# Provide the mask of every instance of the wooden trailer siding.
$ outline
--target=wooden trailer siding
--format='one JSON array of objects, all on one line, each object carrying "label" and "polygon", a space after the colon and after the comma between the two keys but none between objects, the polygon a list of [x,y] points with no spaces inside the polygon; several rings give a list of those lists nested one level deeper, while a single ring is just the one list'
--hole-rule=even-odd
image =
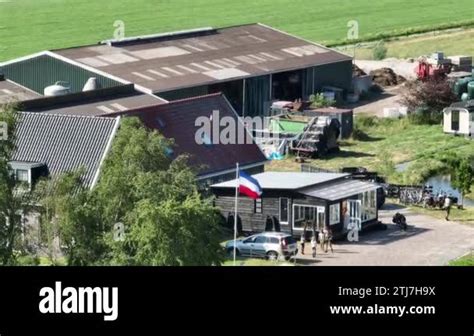
[{"label": "wooden trailer siding", "polygon": [[[239,197],[238,206],[238,215],[242,222],[243,231],[250,232],[261,232],[265,230],[267,216],[276,217],[279,221],[279,207],[280,197],[262,197],[262,213],[255,213],[255,201],[249,198],[243,197]],[[226,218],[229,216],[229,213],[233,215],[235,210],[235,196],[216,196],[215,203],[216,207],[220,209],[222,215]],[[281,232],[290,232],[290,225],[280,223]]]}]

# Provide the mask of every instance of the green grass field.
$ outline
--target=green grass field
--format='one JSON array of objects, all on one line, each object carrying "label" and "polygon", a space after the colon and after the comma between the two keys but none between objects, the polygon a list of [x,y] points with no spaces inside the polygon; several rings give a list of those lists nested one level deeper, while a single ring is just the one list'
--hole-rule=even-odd
[{"label": "green grass field", "polygon": [[[385,43],[387,50],[387,57],[402,58],[416,58],[422,55],[429,54],[435,51],[442,51],[447,55],[467,55],[474,56],[474,29],[467,29],[462,31],[450,32],[437,32],[419,36],[399,38]],[[356,50],[356,58],[359,59],[369,60],[373,59],[373,45],[359,48]],[[339,49],[351,55],[353,54],[353,47],[348,46]]]},{"label": "green grass field", "polygon": [[125,22],[126,36],[130,36],[206,26],[216,27],[255,22],[262,22],[305,38],[327,44],[331,43],[342,42],[346,39],[349,20],[359,21],[359,38],[369,39],[381,34],[387,35],[402,34],[408,31],[427,30],[474,22],[472,0],[447,1],[435,3],[425,0],[416,1],[406,0],[382,0],[369,2],[365,0],[335,0],[331,1],[315,0],[243,0],[237,1],[217,0],[84,0],[3,0],[0,3],[0,61],[43,50],[95,43],[103,39],[112,38],[114,30],[113,24],[117,19]]}]

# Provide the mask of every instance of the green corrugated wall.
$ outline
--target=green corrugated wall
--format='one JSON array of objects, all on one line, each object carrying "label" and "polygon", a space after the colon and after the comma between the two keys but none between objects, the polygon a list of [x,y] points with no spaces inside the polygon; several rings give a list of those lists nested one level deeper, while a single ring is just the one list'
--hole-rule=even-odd
[{"label": "green corrugated wall", "polygon": [[352,62],[350,59],[349,61],[341,62],[330,64],[322,65],[314,67],[314,81],[315,91],[320,90],[322,86],[333,86],[347,90],[351,89],[352,75]]},{"label": "green corrugated wall", "polygon": [[106,77],[97,74],[47,55],[42,55],[33,58],[6,65],[0,69],[4,74],[6,78],[41,94],[43,94],[45,87],[52,85],[57,81],[67,81],[71,86],[71,90],[73,93],[82,91],[83,86],[90,77],[96,77],[101,88],[108,88],[123,85],[123,84]]}]

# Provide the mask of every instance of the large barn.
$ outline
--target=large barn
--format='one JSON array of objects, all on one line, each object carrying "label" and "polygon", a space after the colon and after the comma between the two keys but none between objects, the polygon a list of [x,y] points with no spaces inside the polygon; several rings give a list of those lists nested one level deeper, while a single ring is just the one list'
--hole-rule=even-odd
[{"label": "large barn", "polygon": [[262,116],[267,113],[272,101],[279,100],[291,101],[301,98],[305,99],[326,85],[346,91],[350,89],[352,74],[352,60],[349,56],[261,24],[250,24],[219,29],[207,28],[117,40],[109,40],[93,45],[43,52],[10,61],[0,65],[0,71],[9,80],[39,94],[43,94],[45,88],[59,81],[68,83],[72,93],[81,91],[89,78],[94,77],[99,87],[106,88],[134,84],[136,90],[161,97],[167,100],[174,100],[223,92],[240,116]]}]

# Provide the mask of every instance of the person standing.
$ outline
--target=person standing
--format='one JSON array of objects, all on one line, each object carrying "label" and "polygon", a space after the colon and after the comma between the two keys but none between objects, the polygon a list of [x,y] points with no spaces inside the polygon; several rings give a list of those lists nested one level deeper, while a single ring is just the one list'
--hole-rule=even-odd
[{"label": "person standing", "polygon": [[444,202],[444,206],[446,211],[446,221],[449,221],[450,211],[451,211],[452,201],[448,194],[445,198]]},{"label": "person standing", "polygon": [[325,228],[323,231],[324,239],[325,253],[328,253],[328,248],[330,248],[332,253],[335,253],[333,252],[332,241],[332,232],[331,228]]},{"label": "person standing", "polygon": [[312,251],[312,257],[315,258],[316,258],[316,251],[317,241],[315,233],[312,237],[311,241]]},{"label": "person standing", "polygon": [[301,250],[301,254],[304,255],[305,243],[305,234],[304,232],[301,236],[300,240]]}]

